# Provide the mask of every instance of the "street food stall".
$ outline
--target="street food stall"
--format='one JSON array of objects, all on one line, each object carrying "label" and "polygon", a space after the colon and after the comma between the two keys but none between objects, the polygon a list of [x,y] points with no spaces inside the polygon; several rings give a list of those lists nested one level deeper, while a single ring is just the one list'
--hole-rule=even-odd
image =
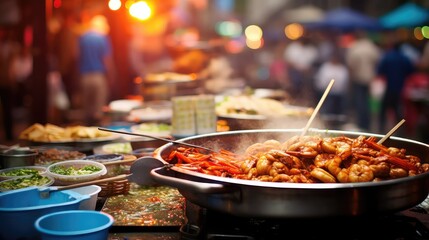
[{"label": "street food stall", "polygon": [[[216,127],[212,132],[182,136],[174,135],[175,101],[194,100],[205,95],[176,97],[172,99],[170,121],[165,122],[128,118],[131,124],[128,128],[112,126],[108,128],[125,134],[103,131],[99,128],[83,126],[62,127],[51,124],[34,124],[23,131],[20,136],[22,141],[16,150],[23,148],[38,151],[38,156],[34,159],[34,165],[48,167],[54,163],[67,162],[71,159],[87,159],[88,163],[93,159],[116,164],[106,164],[109,174],[98,179],[103,180],[113,176],[122,178],[94,184],[101,187],[94,210],[109,214],[115,220],[109,230],[109,239],[209,239],[213,237],[230,237],[244,236],[250,239],[278,239],[285,235],[312,237],[328,237],[327,233],[321,229],[320,220],[328,218],[343,229],[351,232],[350,239],[366,239],[370,236],[389,236],[393,239],[405,236],[416,237],[427,229],[429,221],[427,197],[428,193],[429,146],[423,143],[393,136],[381,144],[376,142],[382,135],[327,129],[312,128],[302,137],[302,127],[315,109],[287,105],[277,100],[244,95],[208,97],[217,103],[212,106],[217,116]],[[256,120],[265,123],[274,116],[275,124],[261,129],[262,125],[231,125],[234,129],[221,130],[219,121],[229,123],[233,120],[238,123],[251,116]],[[138,174],[132,170],[136,163],[143,164],[145,184],[136,183],[128,176]],[[283,120],[287,124],[292,124],[294,120],[302,125],[295,128],[278,128]],[[351,175],[345,179],[340,174],[356,170],[356,180]],[[308,227],[318,229],[314,234],[302,231]],[[342,166],[333,164],[337,158],[345,162]],[[378,164],[396,173],[386,173]],[[349,145],[349,153],[339,149]],[[372,174],[359,173],[361,167]],[[121,156],[119,160],[110,158],[113,154]],[[324,156],[328,159],[318,160],[317,156]],[[129,113],[142,106],[128,109]],[[290,232],[290,226],[299,231]],[[352,230],[357,227],[362,230],[358,232]],[[198,147],[188,147],[187,143]],[[338,167],[338,171],[333,169],[334,165]],[[373,158],[380,162],[371,162]]]},{"label": "street food stall", "polygon": [[[256,24],[245,29],[238,18],[216,23],[216,29],[205,29],[206,17],[218,20],[219,14],[207,15],[205,10],[213,8],[222,1],[191,1],[192,14],[186,13],[183,7],[170,11],[174,1],[150,1],[156,16],[148,21],[124,18],[124,7],[113,10],[114,1],[110,1],[112,36],[118,75],[112,85],[112,100],[103,108],[104,116],[101,126],[91,126],[84,123],[64,122],[59,124],[43,120],[47,109],[40,107],[45,94],[46,59],[45,39],[35,38],[35,84],[33,112],[38,115],[19,132],[17,141],[0,147],[0,217],[4,226],[0,228],[0,239],[40,239],[38,222],[46,216],[57,212],[87,210],[92,213],[101,213],[111,221],[104,225],[107,239],[169,239],[173,240],[210,239],[397,239],[429,239],[429,144],[409,138],[396,136],[393,130],[385,134],[335,129],[317,114],[328,90],[317,106],[307,106],[313,100],[310,92],[292,92],[286,85],[287,65],[279,59],[265,51],[277,43],[279,36]],[[204,74],[210,58],[219,53],[214,45],[233,57],[216,62],[218,76]],[[419,121],[427,120],[427,91],[418,91],[410,98],[422,112]],[[286,39],[292,41],[303,37],[304,27],[291,22],[292,30],[283,26],[281,30],[296,37]],[[280,72],[276,90],[267,88],[273,66]],[[81,20],[88,18],[87,14],[99,8],[85,5]],[[61,10],[66,1],[52,1],[54,10]],[[56,224],[60,231],[73,232],[67,224]],[[44,13],[35,26],[47,26]],[[351,28],[348,22],[337,22],[343,30]],[[134,87],[132,93],[127,92],[130,78]],[[259,88],[249,85],[253,80],[260,81]],[[251,51],[235,59],[244,48]],[[229,16],[227,9],[223,9],[222,16]],[[55,30],[57,21],[48,25]],[[206,34],[208,40],[202,40],[200,34]],[[126,4],[143,4],[142,0]],[[343,39],[342,44],[348,43],[349,39]]]}]

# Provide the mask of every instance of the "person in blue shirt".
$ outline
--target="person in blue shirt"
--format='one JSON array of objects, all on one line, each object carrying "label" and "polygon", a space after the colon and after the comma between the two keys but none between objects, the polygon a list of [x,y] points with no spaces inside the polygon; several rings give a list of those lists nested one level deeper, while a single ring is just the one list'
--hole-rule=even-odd
[{"label": "person in blue shirt", "polygon": [[81,87],[86,124],[91,125],[100,125],[103,117],[103,107],[108,104],[110,84],[112,83],[113,73],[114,69],[112,57],[112,49],[110,39],[108,35],[109,30],[109,26],[105,17],[100,15],[97,15],[90,20],[90,26],[88,30],[79,37],[79,66],[81,78]]},{"label": "person in blue shirt", "polygon": [[[397,123],[403,118],[403,114],[401,100],[401,96],[406,79],[414,72],[415,68],[411,61],[401,50],[401,43],[397,42],[383,54],[377,69],[378,76],[384,79],[386,86],[384,94],[381,101],[379,120],[379,128],[381,135],[390,129],[387,128]],[[394,113],[393,123],[389,122],[388,114],[390,111]]]}]

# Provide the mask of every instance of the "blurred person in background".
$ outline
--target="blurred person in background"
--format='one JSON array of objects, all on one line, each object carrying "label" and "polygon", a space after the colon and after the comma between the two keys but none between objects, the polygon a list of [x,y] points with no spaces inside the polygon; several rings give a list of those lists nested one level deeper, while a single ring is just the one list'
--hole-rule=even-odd
[{"label": "blurred person in background", "polygon": [[14,135],[13,130],[14,126],[13,121],[13,110],[15,103],[15,95],[17,84],[13,75],[12,64],[13,59],[19,52],[19,44],[14,37],[10,30],[6,30],[0,29],[0,99],[2,120],[3,124],[4,136],[6,140],[10,141],[14,139]]},{"label": "blurred person in background", "polygon": [[415,67],[407,56],[401,50],[401,42],[393,40],[393,42],[382,56],[377,69],[377,75],[385,81],[386,88],[381,100],[380,114],[379,119],[379,130],[381,134],[386,133],[390,128],[392,126],[399,122],[404,116],[401,94],[403,90],[406,79],[415,71]]},{"label": "blurred person in background", "polygon": [[284,57],[288,63],[290,79],[292,84],[292,88],[291,97],[296,98],[298,103],[306,105],[308,104],[312,104],[313,99],[312,86],[313,79],[312,78],[314,70],[313,66],[316,62],[318,58],[318,51],[316,47],[311,43],[308,36],[304,36],[288,44],[284,52]]},{"label": "blurred person in background", "polygon": [[78,90],[79,86],[78,57],[79,50],[78,49],[78,35],[76,29],[77,24],[77,20],[74,14],[70,12],[65,12],[62,21],[62,25],[58,32],[56,36],[56,41],[54,41],[54,49],[55,57],[57,61],[57,66],[64,84],[66,93],[70,100],[70,108],[76,108],[80,105],[78,96],[79,92]]},{"label": "blurred person in background", "polygon": [[235,78],[234,74],[234,70],[231,63],[228,58],[225,50],[223,46],[215,46],[208,51],[208,59],[207,67],[200,72],[200,76],[205,79],[205,87],[206,91],[210,93],[217,94],[230,88],[243,87],[243,82],[239,79]]},{"label": "blurred person in background", "polygon": [[111,42],[108,34],[110,29],[106,18],[101,15],[97,15],[90,20],[89,29],[79,37],[79,66],[81,81],[81,88],[83,100],[82,106],[83,105],[86,122],[89,125],[97,125],[101,124],[103,113],[103,107],[108,104],[110,90],[110,86],[112,86],[115,69],[113,63]]},{"label": "blurred person in background", "polygon": [[355,33],[356,39],[346,51],[345,56],[346,63],[350,72],[351,88],[353,89],[352,94],[352,104],[354,111],[355,119],[357,119],[357,125],[360,130],[365,131],[369,131],[371,126],[370,94],[370,85],[372,81],[374,81],[377,74],[376,69],[381,57],[381,51],[375,43],[367,37],[367,32],[359,31]]},{"label": "blurred person in background", "polygon": [[270,78],[273,83],[273,87],[272,88],[285,90],[289,95],[292,90],[291,89],[291,83],[289,77],[288,69],[288,65],[283,56],[284,49],[285,47],[283,43],[277,43],[273,50],[273,53],[272,60],[269,66]]},{"label": "blurred person in background", "polygon": [[13,80],[16,84],[19,91],[16,92],[15,105],[17,107],[28,107],[30,103],[29,94],[30,94],[29,83],[29,79],[31,74],[33,70],[33,56],[31,48],[28,46],[20,46],[12,57],[10,64],[10,75]]},{"label": "blurred person in background", "polygon": [[315,75],[315,81],[314,85],[317,96],[320,99],[332,79],[336,80],[335,81],[321,109],[321,114],[322,120],[324,117],[328,124],[332,123],[334,125],[329,127],[339,128],[339,124],[344,123],[346,115],[345,114],[347,106],[347,100],[349,85],[349,72],[346,65],[342,60],[341,54],[337,51],[334,51],[328,61],[322,63]]}]

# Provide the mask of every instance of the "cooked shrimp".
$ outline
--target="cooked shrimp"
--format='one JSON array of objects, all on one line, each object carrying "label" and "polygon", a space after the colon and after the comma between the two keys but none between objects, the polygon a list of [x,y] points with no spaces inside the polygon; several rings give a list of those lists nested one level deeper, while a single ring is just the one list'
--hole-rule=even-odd
[{"label": "cooked shrimp", "polygon": [[325,167],[326,163],[330,160],[336,155],[333,154],[325,153],[321,153],[316,156],[313,162],[315,166],[321,168]]},{"label": "cooked shrimp", "polygon": [[388,154],[392,156],[397,156],[395,157],[403,158],[405,157],[405,153],[406,153],[405,149],[397,148],[393,147],[389,147],[388,150]]},{"label": "cooked shrimp", "polygon": [[272,182],[292,182],[292,178],[289,175],[285,174],[280,174],[276,175],[276,176],[272,178]]},{"label": "cooked shrimp", "polygon": [[348,170],[349,174],[348,178],[349,182],[368,182],[373,180],[374,179],[374,175],[370,167],[366,165],[362,164],[353,164]]},{"label": "cooked shrimp", "polygon": [[258,160],[256,164],[257,175],[259,176],[262,175],[268,175],[269,172],[272,166],[272,162],[270,160],[269,161],[265,155],[262,155]]},{"label": "cooked shrimp", "polygon": [[404,170],[406,169],[398,168],[391,168],[389,174],[390,177],[393,178],[398,178],[407,177],[408,175],[408,171]]},{"label": "cooked shrimp", "polygon": [[342,158],[338,156],[334,156],[331,160],[328,161],[326,165],[327,169],[333,176],[337,176],[340,172],[342,170],[341,166],[340,166],[343,160]]},{"label": "cooked shrimp", "polygon": [[350,144],[345,141],[338,141],[331,139],[329,139],[325,138],[323,142],[322,140],[322,149],[327,153],[334,153],[340,157],[343,160],[350,156],[352,153],[352,149],[351,144]]},{"label": "cooked shrimp", "polygon": [[379,162],[381,163],[369,165],[373,173],[375,178],[385,178],[389,177],[390,172],[390,168],[389,164],[388,164],[384,162]]},{"label": "cooked shrimp", "polygon": [[321,168],[317,167],[310,172],[312,177],[313,177],[321,181],[321,182],[328,183],[334,183],[336,182],[336,178],[331,174],[325,170]]},{"label": "cooked shrimp", "polygon": [[249,158],[245,160],[244,160],[240,166],[241,170],[245,173],[247,173],[255,166],[256,162],[256,160],[254,159]]}]

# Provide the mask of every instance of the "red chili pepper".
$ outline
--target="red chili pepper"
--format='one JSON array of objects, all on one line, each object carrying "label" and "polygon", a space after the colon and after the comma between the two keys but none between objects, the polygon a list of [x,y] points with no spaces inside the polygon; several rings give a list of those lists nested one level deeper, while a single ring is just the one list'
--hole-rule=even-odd
[{"label": "red chili pepper", "polygon": [[172,160],[176,157],[176,155],[177,151],[172,151],[169,155],[166,160],[170,162]]},{"label": "red chili pepper", "polygon": [[371,140],[367,139],[364,139],[364,143],[368,144],[369,146],[374,148],[380,151],[387,152],[388,150],[388,148]]},{"label": "red chili pepper", "polygon": [[208,170],[221,170],[226,171],[232,174],[239,174],[242,172],[237,169],[232,168],[225,166],[211,166],[213,167],[209,167]]},{"label": "red chili pepper", "polygon": [[387,156],[387,161],[390,163],[399,167],[407,170],[408,171],[412,170],[417,171],[418,169],[416,166],[406,160],[393,156],[384,153],[382,154]]},{"label": "red chili pepper", "polygon": [[183,161],[184,162],[188,163],[192,163],[194,161],[186,156],[185,155],[185,154],[178,152],[177,151],[176,155],[178,158],[179,159]]}]

